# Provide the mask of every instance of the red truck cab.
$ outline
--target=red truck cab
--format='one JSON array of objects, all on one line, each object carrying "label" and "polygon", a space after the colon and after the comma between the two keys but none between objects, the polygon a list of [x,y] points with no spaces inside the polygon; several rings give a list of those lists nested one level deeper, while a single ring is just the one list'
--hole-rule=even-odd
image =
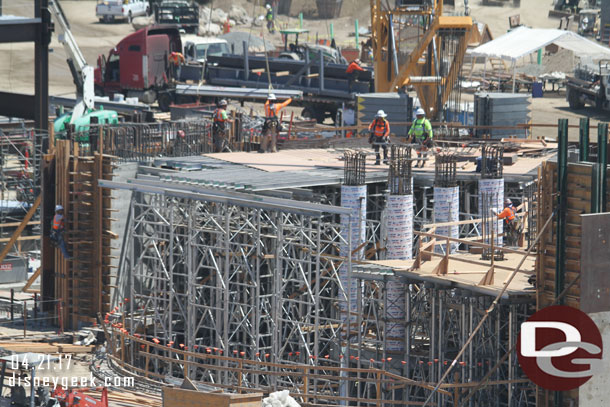
[{"label": "red truck cab", "polygon": [[177,28],[169,26],[149,26],[129,35],[119,42],[116,47],[110,50],[107,58],[103,55],[99,55],[94,75],[96,95],[113,97],[117,92],[128,97],[138,97],[141,102],[152,103],[157,99],[157,92],[168,87],[172,80],[172,67],[169,61],[169,56],[174,52],[181,52],[182,48],[180,34]]}]

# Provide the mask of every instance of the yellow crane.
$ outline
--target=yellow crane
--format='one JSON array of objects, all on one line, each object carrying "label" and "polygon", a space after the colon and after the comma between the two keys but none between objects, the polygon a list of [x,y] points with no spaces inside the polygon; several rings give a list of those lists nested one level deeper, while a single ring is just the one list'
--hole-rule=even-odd
[{"label": "yellow crane", "polygon": [[473,25],[472,18],[465,16],[442,16],[443,0],[397,0],[395,9],[382,6],[381,0],[370,0],[372,41],[375,73],[375,84],[376,92],[388,92],[399,91],[410,85],[415,88],[422,107],[430,118],[437,118],[456,87]]}]

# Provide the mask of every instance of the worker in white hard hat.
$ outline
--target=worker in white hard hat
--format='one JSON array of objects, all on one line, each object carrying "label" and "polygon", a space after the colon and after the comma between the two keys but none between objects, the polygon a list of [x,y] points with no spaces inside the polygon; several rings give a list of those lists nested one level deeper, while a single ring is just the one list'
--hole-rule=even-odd
[{"label": "worker in white hard hat", "polygon": [[228,117],[226,110],[228,105],[227,100],[223,99],[219,101],[218,106],[214,113],[212,130],[215,152],[232,152],[228,146],[227,133],[227,126],[231,121]]},{"label": "worker in white hard hat", "polygon": [[266,4],[265,9],[266,7],[266,13],[265,18],[267,22],[267,26],[268,30],[271,34],[274,34],[275,30],[274,14],[272,6],[270,4]]},{"label": "worker in white hard hat", "polygon": [[258,153],[273,152],[277,152],[277,138],[278,134],[281,130],[281,126],[279,118],[279,114],[281,110],[292,102],[292,98],[289,98],[285,101],[278,104],[276,96],[272,93],[270,93],[265,104],[265,121],[263,125],[262,132],[263,139]]},{"label": "worker in white hard hat", "polygon": [[498,219],[503,219],[504,221],[503,225],[504,233],[506,241],[509,246],[517,246],[521,232],[522,225],[517,215],[517,210],[510,199],[506,198],[504,202],[504,208],[502,212],[498,213],[494,210],[491,211],[496,215]]},{"label": "worker in white hard hat", "polygon": [[416,118],[413,122],[408,134],[409,136],[408,143],[415,142],[419,145],[416,149],[419,161],[419,165],[423,168],[428,149],[433,147],[433,133],[431,123],[425,116],[425,111],[420,107],[415,111]]},{"label": "worker in white hard hat", "polygon": [[71,259],[72,257],[68,252],[66,246],[64,238],[64,233],[65,229],[64,224],[64,209],[62,205],[56,205],[55,210],[55,214],[53,219],[50,237],[53,242],[58,246],[65,259]]},{"label": "worker in white hard hat", "polygon": [[380,157],[379,150],[381,146],[383,149],[383,156],[384,164],[388,163],[387,147],[390,141],[390,125],[386,118],[387,116],[383,110],[379,110],[375,116],[375,118],[369,126],[369,130],[371,133],[369,139],[369,143],[372,144],[376,155],[376,160],[375,165],[380,165]]}]

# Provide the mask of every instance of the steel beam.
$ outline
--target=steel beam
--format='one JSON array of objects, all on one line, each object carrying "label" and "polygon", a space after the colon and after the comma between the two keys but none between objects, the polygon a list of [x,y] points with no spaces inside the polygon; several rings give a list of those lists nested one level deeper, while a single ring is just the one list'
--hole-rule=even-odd
[{"label": "steel beam", "polygon": [[9,18],[0,20],[0,43],[31,42],[38,41],[37,30],[42,22],[41,18],[38,15],[37,18],[17,18],[11,19]]},{"label": "steel beam", "polygon": [[[555,293],[557,299],[564,290],[566,263],[565,248],[566,250],[566,233],[567,223],[566,219],[567,211],[567,170],[568,164],[567,159],[568,137],[568,119],[559,119],[558,128],[558,153],[557,157],[558,165],[558,192],[557,205],[558,209],[557,232],[557,238],[555,288]],[[563,303],[563,299],[559,299],[560,304]]]},{"label": "steel beam", "polygon": [[32,108],[35,104],[36,97],[34,95],[30,95],[0,91],[0,113],[4,116],[22,118],[28,120],[35,120],[35,113]]},{"label": "steel beam", "polygon": [[579,161],[589,161],[589,132],[590,120],[587,116],[587,118],[580,118],[579,139]]}]

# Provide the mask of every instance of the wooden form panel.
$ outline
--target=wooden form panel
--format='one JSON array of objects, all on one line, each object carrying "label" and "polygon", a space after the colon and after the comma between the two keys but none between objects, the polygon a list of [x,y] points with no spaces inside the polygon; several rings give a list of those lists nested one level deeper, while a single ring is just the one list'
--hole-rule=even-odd
[{"label": "wooden form panel", "polygon": [[65,326],[71,328],[77,328],[80,322],[90,323],[95,321],[98,313],[110,312],[109,296],[103,294],[110,292],[111,255],[110,257],[111,241],[115,236],[110,230],[110,208],[112,200],[109,190],[99,188],[98,179],[111,180],[113,168],[112,157],[97,153],[92,154],[81,149],[78,143],[67,140],[57,140],[55,148],[56,170],[55,174],[56,190],[55,202],[65,207],[66,245],[73,258],[67,261],[56,248],[55,255],[55,298],[62,301],[61,317]]},{"label": "wooden form panel", "polygon": [[166,407],[258,407],[262,406],[262,393],[239,394],[219,393],[208,393],[176,388],[163,387],[163,406]]}]

